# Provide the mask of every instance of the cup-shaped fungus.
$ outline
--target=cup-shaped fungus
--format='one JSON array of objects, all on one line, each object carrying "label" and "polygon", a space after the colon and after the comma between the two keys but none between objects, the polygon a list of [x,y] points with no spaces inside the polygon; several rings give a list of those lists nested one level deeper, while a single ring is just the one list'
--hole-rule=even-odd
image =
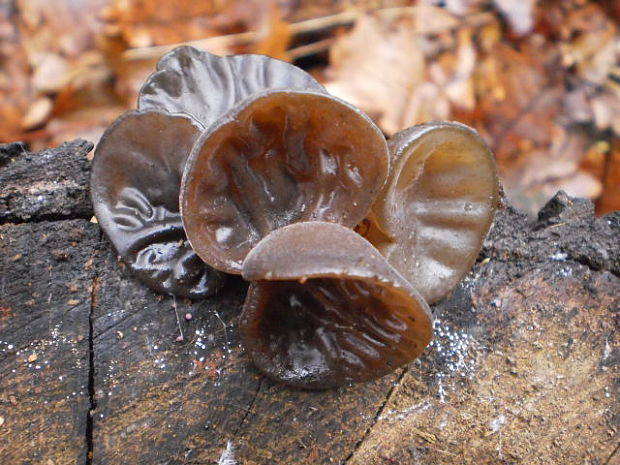
[{"label": "cup-shaped fungus", "polygon": [[91,175],[91,195],[98,222],[116,249],[121,258],[136,276],[156,291],[183,297],[199,298],[212,294],[220,288],[223,282],[222,274],[206,265],[191,248],[185,236],[179,211],[179,192],[182,173],[188,155],[192,146],[202,131],[202,126],[191,118],[178,114],[169,114],[159,111],[131,111],[118,118],[105,132],[96,149]]},{"label": "cup-shaped fungus", "polygon": [[318,82],[302,69],[288,63],[262,55],[246,54],[220,57],[188,46],[180,46],[163,56],[157,64],[157,71],[148,77],[138,95],[138,109],[164,109],[171,112],[183,112],[191,115],[207,128],[237,103],[252,95],[268,89],[311,90],[326,92]]},{"label": "cup-shaped fungus", "polygon": [[294,386],[313,389],[334,387],[349,383],[376,379],[411,361],[420,355],[432,337],[432,322],[429,307],[419,294],[385,259],[371,244],[353,231],[338,224],[317,221],[297,223],[276,230],[260,241],[243,262],[243,278],[252,281],[240,319],[241,338],[246,349],[260,370],[272,378]]},{"label": "cup-shaped fungus", "polygon": [[492,222],[499,200],[499,185],[493,156],[488,147],[473,129],[459,123],[437,122],[412,127],[398,133],[388,142],[390,153],[390,172],[388,180],[372,208],[368,231],[364,234],[399,272],[431,303],[443,297],[460,281],[473,265]]},{"label": "cup-shaped fungus", "polygon": [[322,220],[352,227],[366,216],[375,197],[385,182],[388,169],[387,145],[381,132],[365,114],[348,104],[327,94],[307,91],[269,91],[245,100],[209,128],[198,140],[186,165],[181,188],[181,208],[183,223],[192,246],[203,260],[219,270],[240,275],[243,260],[254,245],[272,231],[294,222]]}]

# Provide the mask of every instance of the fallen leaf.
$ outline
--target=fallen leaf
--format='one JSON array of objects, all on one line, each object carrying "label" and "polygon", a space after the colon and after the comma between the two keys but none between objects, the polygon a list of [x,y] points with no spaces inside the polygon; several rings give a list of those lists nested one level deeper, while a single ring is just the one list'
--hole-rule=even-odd
[{"label": "fallen leaf", "polygon": [[109,39],[120,40],[130,48],[135,48],[171,44],[244,31],[257,29],[256,25],[268,17],[272,2],[261,2],[257,0],[246,0],[231,2],[219,0],[204,2],[183,1],[169,2],[162,2],[158,0],[111,0],[110,5],[101,11],[100,18],[105,22],[104,35]]},{"label": "fallen leaf", "polygon": [[32,85],[35,91],[41,94],[57,92],[70,82],[71,76],[71,67],[68,61],[58,54],[54,53],[39,52],[35,54],[37,62],[32,78]]},{"label": "fallen leaf", "polygon": [[11,8],[0,8],[0,122],[0,142],[9,142],[15,140],[14,135],[21,132],[23,116],[27,111],[31,101],[31,88],[28,62],[26,52],[20,41],[20,36],[17,27],[18,20],[17,15]]},{"label": "fallen leaf", "polygon": [[593,97],[590,102],[595,124],[597,128],[601,130],[610,129],[614,131],[620,137],[620,92],[616,93],[606,89],[604,89],[601,93]]},{"label": "fallen leaf", "polygon": [[606,169],[603,178],[603,192],[597,206],[597,213],[602,214],[617,210],[620,210],[620,140],[616,139],[610,149],[606,154],[605,167]]},{"label": "fallen leaf", "polygon": [[[359,18],[350,34],[340,37],[330,51],[330,68],[326,71],[329,79],[325,85],[329,92],[360,107],[376,120],[382,129],[390,134],[420,121],[422,110],[427,93],[419,93],[420,85],[424,83],[426,66],[417,35],[410,26],[385,24],[380,18],[364,15]],[[438,90],[427,87],[428,93],[437,94]]]},{"label": "fallen leaf", "polygon": [[273,5],[268,18],[260,28],[257,37],[257,42],[253,47],[253,53],[266,55],[286,61],[290,61],[287,51],[292,38],[290,27],[288,23],[282,20],[280,10]]},{"label": "fallen leaf", "polygon": [[529,33],[533,26],[533,9],[535,0],[493,0],[493,2],[499,10],[506,18],[514,32],[519,35],[523,35]]},{"label": "fallen leaf", "polygon": [[448,55],[454,57],[454,63],[446,74],[446,78],[441,81],[446,95],[452,104],[467,110],[472,110],[476,104],[473,79],[477,57],[477,53],[472,44],[472,30],[468,28],[463,28],[458,31],[457,47],[455,55]]},{"label": "fallen leaf", "polygon": [[39,126],[47,120],[53,108],[53,101],[48,97],[40,97],[32,103],[22,120],[22,128],[26,130]]}]

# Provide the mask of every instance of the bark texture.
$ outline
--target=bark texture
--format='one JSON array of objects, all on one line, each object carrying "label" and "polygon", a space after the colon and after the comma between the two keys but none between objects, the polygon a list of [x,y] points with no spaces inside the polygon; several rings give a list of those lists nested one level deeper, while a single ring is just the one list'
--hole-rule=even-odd
[{"label": "bark texture", "polygon": [[539,464],[620,464],[620,212],[596,219],[591,202],[557,194],[533,221],[509,207],[500,211],[474,269],[449,297],[435,305],[435,339],[424,355],[413,364],[376,382],[320,392],[296,391],[261,377],[240,348],[236,321],[247,287],[240,279],[231,279],[219,295],[198,303],[157,295],[128,276],[97,225],[87,221],[92,215],[87,188],[89,143],[78,141],[36,154],[27,153],[19,143],[0,147],[0,464],[213,464],[225,456],[241,464]]}]

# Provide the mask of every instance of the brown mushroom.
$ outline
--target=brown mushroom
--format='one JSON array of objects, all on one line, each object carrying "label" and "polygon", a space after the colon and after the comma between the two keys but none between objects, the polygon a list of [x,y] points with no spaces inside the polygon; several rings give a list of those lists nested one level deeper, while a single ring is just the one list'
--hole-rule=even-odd
[{"label": "brown mushroom", "polygon": [[184,165],[192,146],[203,129],[201,125],[188,116],[168,114],[160,111],[135,112],[131,111],[118,118],[105,132],[96,149],[91,176],[91,195],[98,222],[130,270],[154,290],[183,297],[199,298],[212,294],[220,288],[223,282],[223,275],[204,264],[191,248],[185,236],[179,211],[179,189]]},{"label": "brown mushroom", "polygon": [[347,103],[323,93],[294,91],[269,91],[245,100],[205,132],[195,145],[184,172],[181,193],[181,208],[184,226],[192,246],[203,260],[218,269],[239,275],[244,257],[258,241],[272,231],[293,222],[315,220],[334,222],[353,227],[367,214],[377,193],[385,182],[388,168],[387,146],[383,135],[367,116]]},{"label": "brown mushroom", "polygon": [[291,64],[262,55],[245,54],[220,57],[188,46],[180,46],[163,56],[158,63],[156,72],[149,76],[140,90],[138,101],[138,109],[162,109],[172,112],[183,112],[191,115],[206,127],[212,124],[237,103],[250,96],[268,89],[309,90],[325,92],[324,88],[306,72]]},{"label": "brown mushroom", "polygon": [[258,243],[243,262],[243,277],[252,282],[240,319],[240,331],[244,346],[260,370],[272,378],[294,386],[313,389],[334,387],[349,383],[376,379],[411,361],[420,355],[431,339],[432,325],[430,310],[420,295],[379,253],[371,244],[353,231],[337,224],[322,222],[301,222],[274,231]]},{"label": "brown mushroom", "polygon": [[398,271],[403,274],[430,304],[443,297],[463,278],[475,261],[492,222],[499,200],[499,187],[494,158],[488,147],[473,129],[459,123],[439,122],[412,127],[398,133],[388,142],[390,153],[390,173],[387,182],[373,205],[366,236]]}]

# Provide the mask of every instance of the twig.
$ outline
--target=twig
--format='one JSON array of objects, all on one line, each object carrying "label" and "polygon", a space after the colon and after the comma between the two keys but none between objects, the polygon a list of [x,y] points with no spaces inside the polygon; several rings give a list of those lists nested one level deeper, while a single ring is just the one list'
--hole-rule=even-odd
[{"label": "twig", "polygon": [[[432,7],[411,6],[413,7],[397,7],[369,10],[353,10],[306,20],[290,24],[289,31],[292,36],[329,29],[339,26],[345,26],[352,25],[361,16],[365,14],[374,14],[380,16],[383,20],[390,21],[407,16],[412,16]],[[232,46],[250,44],[263,32],[257,31],[246,31],[248,32],[218,36],[166,45],[128,49],[122,55],[122,59],[126,61],[145,60],[150,60],[158,58],[169,51],[181,45],[189,45],[203,50],[227,48]],[[461,20],[470,26],[475,27],[488,23],[494,17],[488,13],[479,13],[466,16]],[[320,41],[315,44],[311,44],[302,47],[316,46],[317,50],[298,47],[297,57],[310,54],[329,46],[325,41]],[[453,27],[447,26],[448,30],[457,27],[463,24],[460,22]]]},{"label": "twig", "polygon": [[[126,61],[155,59],[167,52],[181,45],[189,45],[200,49],[223,48],[237,45],[250,44],[258,35],[259,31],[249,31],[241,33],[219,36],[173,44],[159,46],[138,48],[126,50],[122,55],[122,59]],[[362,12],[351,11],[294,23],[290,25],[290,32],[292,35],[305,33],[319,30],[326,29],[340,25],[352,24],[355,20]]]},{"label": "twig", "polygon": [[328,49],[334,42],[336,38],[329,38],[301,46],[292,49],[287,52],[289,57],[293,60],[318,53]]}]

